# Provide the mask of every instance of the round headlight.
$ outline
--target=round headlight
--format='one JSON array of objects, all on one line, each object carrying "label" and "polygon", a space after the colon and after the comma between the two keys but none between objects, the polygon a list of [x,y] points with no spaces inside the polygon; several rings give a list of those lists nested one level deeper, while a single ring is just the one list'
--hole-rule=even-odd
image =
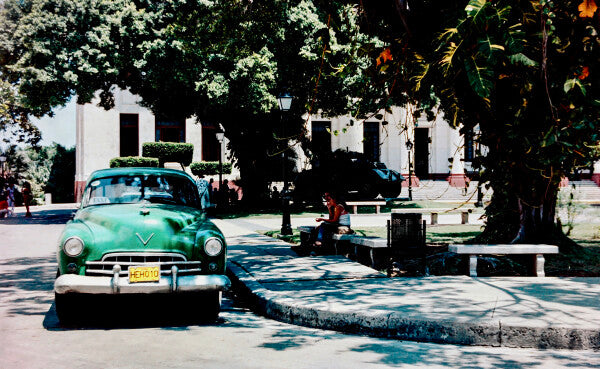
[{"label": "round headlight", "polygon": [[84,243],[83,242],[80,238],[76,237],[69,237],[63,244],[63,250],[67,256],[74,257],[79,256],[82,252],[84,247]]},{"label": "round headlight", "polygon": [[217,238],[212,237],[214,238],[210,238],[205,242],[204,247],[204,249],[207,255],[212,256],[216,256],[220,254],[222,252],[223,248],[223,243]]}]

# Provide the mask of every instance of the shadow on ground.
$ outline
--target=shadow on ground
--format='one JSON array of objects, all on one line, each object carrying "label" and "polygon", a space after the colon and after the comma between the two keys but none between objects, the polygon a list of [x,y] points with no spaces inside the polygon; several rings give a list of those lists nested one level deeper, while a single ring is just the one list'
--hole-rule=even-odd
[{"label": "shadow on ground", "polygon": [[32,217],[25,217],[24,214],[20,213],[8,218],[0,218],[0,225],[27,225],[38,224],[42,225],[59,224],[65,224],[71,217],[75,210],[76,209],[57,209],[53,210],[41,210],[32,212]]},{"label": "shadow on ground", "polygon": [[[65,324],[59,321],[54,302],[46,313],[43,323],[44,328],[51,331],[74,330],[97,330],[159,328],[167,330],[186,330],[193,326],[216,326],[225,324],[225,320],[220,316],[215,320],[208,320],[200,313],[197,305],[192,305],[184,296],[166,295],[95,295],[93,296],[81,296],[77,303],[81,308],[81,314],[73,318],[71,322]],[[222,312],[235,310],[230,295],[225,294],[222,303]]]}]

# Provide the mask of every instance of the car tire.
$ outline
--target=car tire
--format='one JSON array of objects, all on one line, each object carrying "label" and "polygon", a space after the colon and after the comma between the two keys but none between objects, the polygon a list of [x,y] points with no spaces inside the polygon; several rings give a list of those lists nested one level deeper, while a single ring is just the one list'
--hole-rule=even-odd
[{"label": "car tire", "polygon": [[194,314],[198,314],[196,318],[200,321],[215,321],[218,317],[221,307],[221,299],[222,295],[221,291],[208,291],[206,292],[201,292],[193,294],[191,298],[191,302],[190,306],[194,310]]},{"label": "car tire", "polygon": [[381,193],[384,198],[397,198],[401,192],[401,189],[388,188],[384,190],[382,190],[382,193]]},{"label": "car tire", "polygon": [[55,309],[58,319],[61,324],[70,324],[74,322],[78,319],[80,308],[77,304],[77,296],[74,294],[61,294],[55,293]]},{"label": "car tire", "polygon": [[360,198],[366,200],[372,200],[376,198],[378,194],[377,190],[375,188],[372,184],[368,183],[365,184],[364,183],[360,190],[359,195]]}]

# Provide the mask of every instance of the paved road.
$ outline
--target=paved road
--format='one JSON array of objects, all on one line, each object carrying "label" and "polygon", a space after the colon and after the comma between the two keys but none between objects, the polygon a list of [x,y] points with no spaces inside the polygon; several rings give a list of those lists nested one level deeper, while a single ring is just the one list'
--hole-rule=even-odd
[{"label": "paved road", "polygon": [[[150,367],[169,368],[369,368],[388,367],[459,368],[555,368],[559,367],[580,368],[600,367],[600,352],[533,350],[445,345],[398,341],[342,334],[330,331],[306,328],[277,322],[255,315],[232,295],[226,296],[220,320],[214,324],[198,325],[185,320],[161,320],[141,318],[132,315],[125,321],[115,322],[117,315],[106,311],[108,321],[82,321],[75,327],[64,328],[59,325],[54,312],[52,286],[56,270],[54,244],[70,212],[67,206],[65,210],[37,209],[33,219],[20,218],[0,221],[0,368],[146,368]],[[115,311],[123,311],[124,307],[116,306]]]}]

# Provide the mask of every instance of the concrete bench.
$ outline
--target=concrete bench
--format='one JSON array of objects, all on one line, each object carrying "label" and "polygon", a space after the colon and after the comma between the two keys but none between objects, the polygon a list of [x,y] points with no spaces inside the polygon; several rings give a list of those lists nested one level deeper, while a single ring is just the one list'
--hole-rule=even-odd
[{"label": "concrete bench", "polygon": [[469,224],[469,215],[473,209],[448,209],[426,208],[407,208],[405,209],[392,209],[392,213],[413,213],[430,214],[431,218],[430,225],[438,225],[438,218],[439,214],[450,214],[461,213],[461,224]]},{"label": "concrete bench", "polygon": [[[376,253],[378,250],[387,251],[388,247],[387,240],[382,238],[361,236],[354,234],[332,234],[333,245],[333,249],[336,255],[342,255],[346,253],[347,246],[351,250],[347,253],[352,255],[358,259],[361,253],[361,249],[366,249],[368,252],[370,262],[372,267],[375,267],[377,258]],[[301,240],[307,240],[311,233],[315,227],[309,226],[300,226],[296,228],[301,232]]]},{"label": "concrete bench", "polygon": [[349,206],[352,206],[353,212],[353,214],[357,214],[358,206],[375,206],[376,209],[376,213],[379,214],[380,212],[380,207],[387,205],[386,201],[348,201],[345,203]]},{"label": "concrete bench", "polygon": [[474,244],[470,245],[449,245],[449,251],[459,254],[464,254],[469,255],[469,274],[472,278],[477,276],[477,255],[525,255],[530,254],[535,256],[534,261],[536,276],[541,277],[545,276],[544,266],[545,260],[543,254],[557,254],[559,251],[557,246],[540,244],[505,244],[489,245]]},{"label": "concrete bench", "polygon": [[376,252],[388,252],[389,249],[387,239],[380,238],[376,237],[369,237],[355,236],[350,242],[354,247],[354,254],[358,260],[360,249],[365,248],[368,250],[371,267],[374,268],[376,267]]}]

